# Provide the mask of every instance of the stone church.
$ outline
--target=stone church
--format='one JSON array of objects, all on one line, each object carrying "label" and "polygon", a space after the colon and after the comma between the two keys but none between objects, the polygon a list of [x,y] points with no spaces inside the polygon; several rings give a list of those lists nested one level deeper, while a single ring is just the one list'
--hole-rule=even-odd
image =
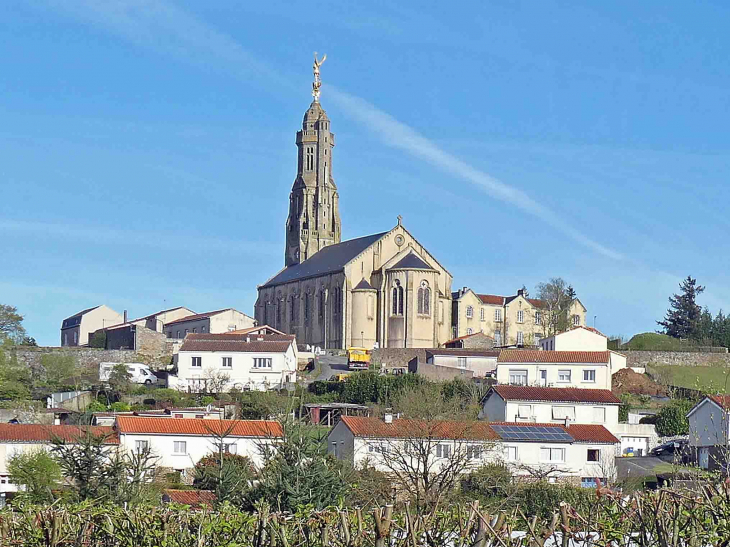
[{"label": "stone church", "polygon": [[315,60],[314,100],[305,113],[301,130],[295,135],[298,151],[297,174],[289,198],[289,211],[286,223],[285,267],[259,287],[255,311],[257,321],[296,336],[298,342],[329,348],[347,348],[351,346],[405,348],[433,348],[449,339],[451,331],[451,292],[452,276],[404,227],[399,216],[396,226],[387,231],[342,242],[338,190],[332,174],[335,139],[326,113],[319,102],[318,66]]}]

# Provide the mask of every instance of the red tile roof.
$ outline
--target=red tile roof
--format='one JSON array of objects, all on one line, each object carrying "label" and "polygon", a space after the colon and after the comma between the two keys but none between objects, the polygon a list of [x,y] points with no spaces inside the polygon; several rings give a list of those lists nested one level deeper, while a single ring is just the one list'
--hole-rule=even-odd
[{"label": "red tile roof", "polygon": [[484,304],[499,305],[503,305],[505,298],[504,296],[495,295],[487,294],[476,294],[479,298]]},{"label": "red tile roof", "polygon": [[180,348],[179,352],[216,352],[259,353],[285,353],[289,348],[293,342],[292,340],[271,340],[265,341],[251,340],[249,343],[244,340],[186,340]]},{"label": "red tile roof", "polygon": [[620,404],[621,400],[616,397],[610,390],[598,389],[567,388],[528,386],[496,385],[490,388],[505,400],[530,401],[559,402],[595,403],[612,404]]},{"label": "red tile roof", "polygon": [[419,420],[401,419],[394,419],[391,424],[386,424],[381,418],[371,418],[347,416],[341,418],[341,422],[351,430],[355,436],[373,438],[419,438],[442,439],[459,439],[493,441],[502,439],[492,428],[491,425],[519,425],[525,427],[547,427],[560,429],[566,432],[577,442],[609,443],[613,444],[621,442],[602,425],[594,425],[572,424],[568,427],[561,424],[547,423],[479,422],[440,421],[428,422]]},{"label": "red tile roof", "polygon": [[253,420],[223,420],[201,419],[177,419],[149,417],[135,417],[119,416],[116,421],[118,432],[122,434],[152,434],[175,435],[195,435],[208,436],[229,431],[228,435],[236,437],[283,437],[283,431],[281,425],[276,421]]},{"label": "red tile roof", "polygon": [[511,422],[490,422],[490,425],[515,426],[515,425],[533,427],[537,427],[558,428],[568,433],[576,442],[584,443],[603,443],[616,444],[621,442],[602,425],[570,424],[567,428],[564,424],[520,422],[519,423]]},{"label": "red tile roof", "polygon": [[225,308],[227,309],[222,309],[188,316],[165,323],[165,326],[170,325],[196,320],[205,319],[223,312],[232,310],[237,311],[232,308]]},{"label": "red tile roof", "polygon": [[398,438],[421,437],[441,439],[457,439],[494,440],[499,439],[487,422],[434,421],[430,422],[421,420],[403,419],[394,418],[392,423],[388,424],[379,418],[345,416],[340,419],[352,432],[355,436],[377,438]]},{"label": "red tile roof", "polygon": [[725,409],[730,409],[730,395],[710,395],[709,398]]},{"label": "red tile roof", "polygon": [[[10,424],[9,424],[4,423],[0,425],[0,442],[51,442],[56,439],[60,439],[68,442],[72,442],[85,435],[87,428],[83,427],[67,425]],[[96,436],[107,436],[106,444],[119,444],[119,440],[112,427],[96,426],[88,426],[90,433]]]},{"label": "red tile roof", "polygon": [[214,492],[202,490],[187,490],[165,489],[163,492],[163,501],[181,504],[188,505],[196,509],[202,508],[204,505],[211,506],[214,504],[217,498]]},{"label": "red tile roof", "polygon": [[437,349],[430,349],[426,350],[426,355],[438,356],[441,355],[453,355],[467,357],[499,357],[501,350],[497,349],[462,348],[439,348]]},{"label": "red tile roof", "polygon": [[608,364],[610,357],[610,351],[556,351],[534,350],[507,349],[502,351],[498,359],[498,363],[549,363],[562,364],[581,363]]}]

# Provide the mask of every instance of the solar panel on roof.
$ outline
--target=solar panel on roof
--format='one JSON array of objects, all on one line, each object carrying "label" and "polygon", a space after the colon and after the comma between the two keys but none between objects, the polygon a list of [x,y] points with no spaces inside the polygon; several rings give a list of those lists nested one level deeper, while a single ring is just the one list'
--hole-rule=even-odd
[{"label": "solar panel on roof", "polygon": [[491,425],[492,429],[504,440],[515,441],[536,441],[559,442],[573,442],[574,440],[570,434],[561,428],[557,427],[534,426],[524,425]]}]

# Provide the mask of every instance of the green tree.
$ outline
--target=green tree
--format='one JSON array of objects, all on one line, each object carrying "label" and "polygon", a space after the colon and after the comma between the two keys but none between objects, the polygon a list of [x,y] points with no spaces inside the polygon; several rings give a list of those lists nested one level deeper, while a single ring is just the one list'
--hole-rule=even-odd
[{"label": "green tree", "polygon": [[57,488],[62,477],[60,466],[53,457],[49,455],[47,451],[40,449],[13,454],[8,460],[8,470],[10,477],[15,483],[24,487],[23,491],[19,493],[19,496],[33,503],[41,504],[53,502],[53,489]]},{"label": "green tree", "polygon": [[561,277],[556,278],[551,278],[547,283],[539,283],[537,286],[537,298],[543,302],[542,310],[544,334],[548,336],[567,330],[570,326],[569,312],[574,301],[577,297],[576,293],[572,286],[565,282]]},{"label": "green tree", "polygon": [[15,401],[28,399],[30,396],[30,391],[27,385],[19,381],[13,380],[6,380],[1,382],[0,383],[0,400],[11,400]]},{"label": "green tree", "polygon": [[115,364],[112,370],[109,377],[108,383],[117,394],[129,393],[133,387],[131,380],[132,376],[125,364]]},{"label": "green tree", "polygon": [[656,423],[656,431],[659,436],[668,436],[685,435],[689,433],[689,424],[686,416],[693,406],[693,402],[681,399],[676,399],[669,404],[663,407],[657,416]]},{"label": "green tree", "polygon": [[697,296],[704,292],[705,287],[698,285],[696,280],[689,275],[679,286],[681,292],[672,296],[669,298],[670,306],[663,321],[658,321],[657,324],[663,328],[663,333],[675,338],[696,338],[698,323],[701,317],[702,311],[700,307],[696,302]]},{"label": "green tree", "polygon": [[19,314],[16,307],[4,304],[0,304],[0,343],[7,341],[14,343],[18,343],[22,341],[26,333],[25,329],[22,325],[23,315]]},{"label": "green tree", "polygon": [[250,508],[250,491],[256,475],[255,467],[249,458],[221,451],[220,453],[212,454],[203,458],[195,465],[193,486],[198,489],[213,491],[216,495],[217,502],[228,502],[240,508]]},{"label": "green tree", "polygon": [[89,346],[93,348],[97,348],[102,349],[106,348],[106,344],[107,334],[105,330],[96,330],[92,335],[89,341]]},{"label": "green tree", "polygon": [[343,462],[326,453],[326,437],[315,428],[291,421],[284,421],[282,425],[284,433],[283,439],[278,440],[274,443],[265,443],[261,447],[264,458],[264,465],[261,471],[259,484],[251,493],[251,501],[262,498],[268,501],[280,511],[294,511],[301,506],[310,505],[319,509],[335,504],[349,492],[349,471]]},{"label": "green tree", "polygon": [[40,361],[45,373],[44,375],[46,384],[51,387],[56,387],[76,381],[78,376],[81,372],[77,363],[76,357],[72,355],[66,355],[55,353],[43,354]]}]

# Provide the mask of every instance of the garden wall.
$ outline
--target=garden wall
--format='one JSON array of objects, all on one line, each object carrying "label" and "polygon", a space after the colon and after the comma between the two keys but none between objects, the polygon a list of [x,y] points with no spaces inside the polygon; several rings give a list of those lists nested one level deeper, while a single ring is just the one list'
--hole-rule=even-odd
[{"label": "garden wall", "polygon": [[649,364],[688,366],[730,365],[730,354],[722,353],[677,352],[663,351],[629,351],[623,350],[620,352],[627,356],[627,365],[631,367],[645,367]]}]

